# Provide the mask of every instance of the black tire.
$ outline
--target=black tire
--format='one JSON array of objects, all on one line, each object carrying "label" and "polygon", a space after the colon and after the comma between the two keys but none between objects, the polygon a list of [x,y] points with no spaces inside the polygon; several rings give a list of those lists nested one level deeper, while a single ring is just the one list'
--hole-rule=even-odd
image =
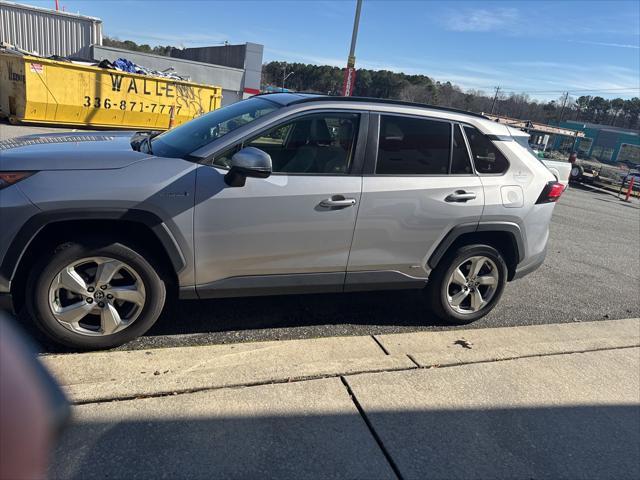
[{"label": "black tire", "polygon": [[579,181],[582,179],[584,171],[583,167],[579,165],[575,164],[574,164],[571,169],[570,174],[570,181]]},{"label": "black tire", "polygon": [[[123,244],[115,242],[94,242],[88,240],[76,243],[63,243],[41,257],[31,270],[27,283],[25,295],[27,310],[37,327],[54,342],[64,346],[82,350],[91,350],[112,348],[128,342],[145,333],[156,321],[162,311],[166,297],[166,285],[152,265],[152,258]],[[124,262],[138,274],[143,283],[145,291],[145,300],[140,312],[131,325],[110,335],[90,336],[75,332],[61,325],[54,316],[49,304],[49,288],[59,272],[68,265],[83,258],[100,256],[112,258]]]},{"label": "black tire", "polygon": [[[507,266],[501,254],[494,247],[478,244],[461,247],[448,253],[441,260],[431,274],[424,292],[430,308],[440,320],[456,325],[462,325],[471,323],[483,317],[493,309],[499,300],[504,290],[508,272]],[[459,313],[452,309],[448,301],[448,281],[455,268],[467,259],[471,257],[480,255],[489,258],[497,267],[498,280],[495,292],[486,306],[474,313]]]}]

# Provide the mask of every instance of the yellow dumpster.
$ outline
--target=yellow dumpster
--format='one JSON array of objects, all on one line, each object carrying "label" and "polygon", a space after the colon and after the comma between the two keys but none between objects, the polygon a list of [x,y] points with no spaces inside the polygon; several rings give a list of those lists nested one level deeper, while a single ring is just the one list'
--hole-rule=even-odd
[{"label": "yellow dumpster", "polygon": [[163,130],[168,128],[173,110],[173,125],[177,125],[221,107],[222,89],[218,87],[118,71],[27,56],[0,53],[0,115],[5,116],[13,123],[24,122],[118,128]]}]

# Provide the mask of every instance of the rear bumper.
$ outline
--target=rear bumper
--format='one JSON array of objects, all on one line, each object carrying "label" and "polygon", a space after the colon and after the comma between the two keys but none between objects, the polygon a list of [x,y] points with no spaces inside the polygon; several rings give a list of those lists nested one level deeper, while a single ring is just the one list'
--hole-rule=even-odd
[{"label": "rear bumper", "polygon": [[523,277],[533,272],[539,268],[543,264],[546,257],[547,251],[546,246],[543,251],[537,255],[518,265],[512,280],[515,280]]}]

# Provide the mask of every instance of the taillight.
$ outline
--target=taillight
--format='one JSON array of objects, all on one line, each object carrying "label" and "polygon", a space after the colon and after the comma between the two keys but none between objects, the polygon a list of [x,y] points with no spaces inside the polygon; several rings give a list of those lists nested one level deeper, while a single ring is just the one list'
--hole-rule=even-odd
[{"label": "taillight", "polygon": [[14,184],[30,176],[36,172],[16,172],[12,171],[10,172],[0,172],[0,190]]},{"label": "taillight", "polygon": [[546,184],[537,201],[536,204],[550,203],[555,202],[559,199],[565,188],[563,184],[555,181],[551,181]]}]

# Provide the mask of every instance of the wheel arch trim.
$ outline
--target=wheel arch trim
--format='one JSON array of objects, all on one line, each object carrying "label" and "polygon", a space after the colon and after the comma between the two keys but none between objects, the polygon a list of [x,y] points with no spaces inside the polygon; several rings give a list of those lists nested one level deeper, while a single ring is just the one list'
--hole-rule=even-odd
[{"label": "wheel arch trim", "polygon": [[90,210],[74,209],[64,209],[37,213],[24,223],[10,244],[0,265],[0,286],[5,285],[9,286],[16,273],[22,259],[34,240],[43,229],[49,225],[69,221],[96,220],[118,220],[141,224],[149,228],[165,250],[175,272],[179,273],[188,264],[177,240],[168,225],[163,222],[159,216],[152,212],[136,209],[94,209]]},{"label": "wheel arch trim", "polygon": [[524,235],[521,229],[516,223],[508,222],[480,222],[476,223],[463,224],[453,227],[445,236],[435,249],[429,258],[427,264],[431,269],[435,268],[446,253],[459,237],[465,234],[480,232],[486,233],[489,232],[507,232],[513,240],[516,251],[516,255],[519,263],[524,260],[526,251]]}]

